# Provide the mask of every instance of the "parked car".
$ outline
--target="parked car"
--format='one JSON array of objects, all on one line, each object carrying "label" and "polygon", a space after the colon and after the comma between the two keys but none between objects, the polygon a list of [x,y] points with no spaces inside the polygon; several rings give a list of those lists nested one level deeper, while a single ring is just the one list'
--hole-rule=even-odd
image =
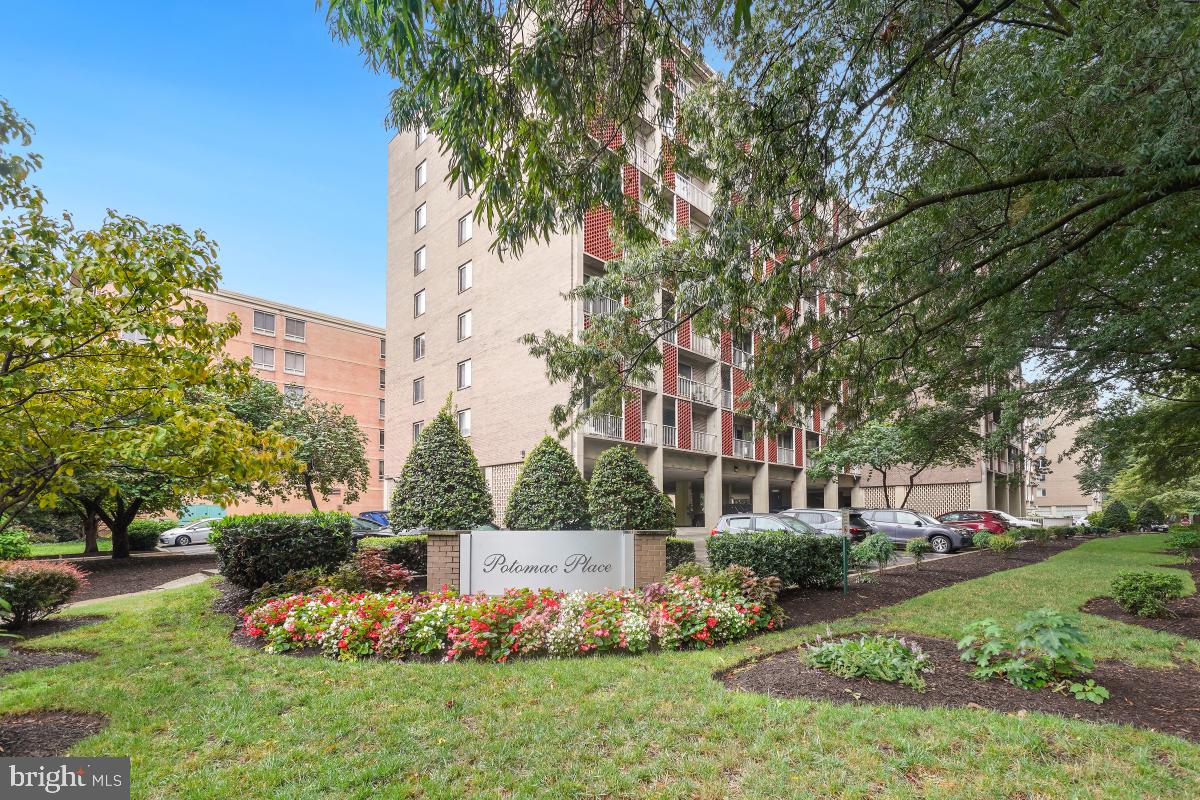
[{"label": "parked car", "polygon": [[906,544],[911,539],[922,538],[928,541],[933,552],[938,553],[948,553],[972,544],[972,530],[942,523],[930,516],[913,510],[900,508],[901,509],[861,509],[861,515],[877,530],[887,534],[890,540],[898,544]]},{"label": "parked car", "polygon": [[[431,529],[426,526],[418,526],[411,528],[392,533],[392,535],[418,535],[426,533]],[[492,523],[482,523],[471,528],[472,531],[480,532],[501,530],[500,527]]]},{"label": "parked car", "polygon": [[196,520],[170,529],[160,534],[159,543],[165,546],[184,546],[196,543],[205,543],[209,540],[212,524],[220,518],[207,518]]},{"label": "parked car", "polygon": [[361,519],[365,519],[384,527],[389,527],[390,523],[386,511],[368,511],[359,513],[357,518]]},{"label": "parked car", "polygon": [[368,537],[379,536],[391,536],[395,535],[388,526],[380,524],[373,520],[360,516],[351,519],[352,537],[357,540]]},{"label": "parked car", "polygon": [[[842,530],[841,512],[822,509],[794,508],[779,512],[780,515],[803,522],[811,526],[821,533],[828,534],[840,534]],[[849,521],[849,533],[852,541],[860,541],[874,531],[870,523],[857,511],[851,511]]]},{"label": "parked car", "polygon": [[995,514],[1004,520],[1008,524],[1010,528],[1031,528],[1042,527],[1041,523],[1030,520],[1018,518],[1006,512],[995,510],[989,510],[989,513]]},{"label": "parked car", "polygon": [[937,517],[940,522],[970,529],[974,531],[984,531],[995,534],[1002,534],[1009,530],[1009,524],[996,513],[988,511],[959,511],[943,514]]},{"label": "parked car", "polygon": [[797,534],[820,535],[819,531],[806,523],[780,514],[758,513],[742,513],[738,514],[728,514],[721,517],[717,524],[710,532],[710,536],[715,536],[723,533],[745,531],[785,531]]}]

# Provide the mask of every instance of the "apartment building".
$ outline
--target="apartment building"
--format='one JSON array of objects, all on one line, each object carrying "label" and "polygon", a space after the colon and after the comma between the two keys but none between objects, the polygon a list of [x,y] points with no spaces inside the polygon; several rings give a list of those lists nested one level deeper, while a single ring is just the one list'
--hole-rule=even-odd
[{"label": "apartment building", "polygon": [[1079,429],[1086,424],[1087,420],[1067,422],[1055,428],[1047,441],[1034,446],[1032,455],[1045,465],[1045,470],[1037,470],[1030,476],[1029,513],[1034,516],[1064,518],[1082,516],[1100,509],[1102,497],[1097,493],[1085,492],[1080,486],[1077,476],[1082,466],[1077,457],[1066,455],[1073,445]]},{"label": "apartment building", "polygon": [[[519,337],[548,329],[579,334],[593,316],[611,312],[619,300],[569,301],[563,295],[604,271],[614,254],[608,211],[594,208],[580,226],[526,248],[520,258],[501,261],[487,250],[493,233],[472,220],[474,205],[469,185],[448,186],[449,164],[432,136],[403,131],[389,145],[387,336],[395,351],[387,389],[389,450],[386,455],[386,475],[397,476],[415,438],[451,394],[460,429],[468,436],[486,475],[499,516],[527,451],[553,429],[548,419],[553,406],[567,399],[567,387],[549,385],[542,362],[532,357]],[[805,455],[821,445],[823,423],[833,406],[819,403],[806,411],[803,425],[777,436],[764,436],[737,398],[748,386],[744,372],[755,345],[725,333],[716,341],[693,333],[687,321],[662,344],[663,364],[652,384],[641,388],[620,414],[593,419],[564,442],[587,478],[598,454],[617,443],[634,447],[660,486],[673,497],[681,525],[711,525],[730,510],[764,511],[792,506],[836,507],[862,501],[852,474],[832,480],[810,480],[805,469]],[[653,111],[647,111],[636,139],[626,147],[625,192],[640,200],[659,190],[657,168],[674,126],[655,124]],[[706,227],[713,207],[709,186],[695,177],[667,170],[664,181],[673,201],[673,214],[654,222],[662,239],[671,241],[681,229]],[[671,62],[660,65],[655,81],[667,81],[680,98],[707,75],[676,76]]]},{"label": "apartment building", "polygon": [[[289,395],[309,395],[320,400],[341,405],[345,412],[356,417],[366,438],[368,460],[373,469],[368,489],[353,503],[341,503],[340,492],[325,503],[318,498],[323,510],[343,510],[354,513],[385,508],[384,478],[386,429],[385,422],[386,341],[384,330],[374,326],[231,291],[220,290],[214,293],[192,292],[207,305],[209,320],[224,321],[234,315],[241,323],[241,331],[227,342],[226,349],[231,357],[251,359],[253,374]],[[263,504],[245,501],[227,509],[228,513],[281,512],[304,512],[312,509],[307,499],[297,498]]]}]

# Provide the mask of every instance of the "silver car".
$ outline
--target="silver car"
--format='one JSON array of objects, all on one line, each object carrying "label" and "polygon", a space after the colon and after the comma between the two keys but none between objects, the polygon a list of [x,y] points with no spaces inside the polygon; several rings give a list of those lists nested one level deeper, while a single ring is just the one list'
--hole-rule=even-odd
[{"label": "silver car", "polygon": [[219,518],[205,518],[174,527],[160,534],[159,544],[166,546],[174,545],[185,546],[196,543],[207,543],[213,523]]},{"label": "silver car", "polygon": [[721,517],[717,524],[710,532],[711,536],[729,532],[766,531],[785,531],[797,534],[819,535],[820,531],[801,521],[777,514],[759,513],[741,513],[739,514],[728,514]]}]

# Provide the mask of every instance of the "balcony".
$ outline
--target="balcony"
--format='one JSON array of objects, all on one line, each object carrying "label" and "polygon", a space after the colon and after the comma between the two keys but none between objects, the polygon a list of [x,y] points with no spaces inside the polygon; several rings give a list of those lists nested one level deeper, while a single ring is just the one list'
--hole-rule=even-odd
[{"label": "balcony", "polygon": [[622,307],[621,301],[608,297],[601,296],[594,298],[585,298],[583,302],[584,304],[584,313],[585,317],[596,316],[601,316],[613,313]]},{"label": "balcony", "polygon": [[711,434],[703,431],[693,431],[692,436],[692,449],[699,452],[713,453],[717,453],[717,442],[715,434]]},{"label": "balcony", "polygon": [[732,347],[732,365],[744,370],[748,367],[749,357],[749,353],[737,347]]},{"label": "balcony", "polygon": [[669,447],[677,447],[677,428],[674,426],[670,426],[662,425],[662,445]]},{"label": "balcony", "polygon": [[718,361],[720,358],[720,347],[710,339],[698,335],[693,332],[690,338],[690,342],[687,349],[701,356],[713,361]]},{"label": "balcony", "polygon": [[777,462],[782,464],[789,465],[795,464],[795,453],[794,449],[781,447],[777,447]]},{"label": "balcony", "polygon": [[617,440],[624,440],[624,427],[623,418],[615,415],[602,414],[590,417],[585,420],[584,429],[585,435]]},{"label": "balcony", "polygon": [[674,327],[664,333],[662,340],[667,343],[673,344],[677,344],[677,337],[678,339],[677,328]]},{"label": "balcony", "polygon": [[677,379],[677,396],[684,399],[716,407],[716,391],[714,387],[680,376]]},{"label": "balcony", "polygon": [[673,242],[676,237],[676,227],[674,215],[664,217],[652,206],[644,202],[640,204],[640,216],[644,224],[657,232],[660,237]]},{"label": "balcony", "polygon": [[630,148],[630,153],[631,163],[643,172],[652,175],[656,174],[657,166],[657,159],[647,148],[635,143]]},{"label": "balcony", "polygon": [[751,459],[755,459],[755,450],[754,443],[748,440],[733,438],[733,455],[740,458]]},{"label": "balcony", "polygon": [[654,423],[642,422],[641,444],[653,445],[657,444],[657,427]]},{"label": "balcony", "polygon": [[713,200],[711,194],[701,189],[687,177],[677,174],[675,181],[675,190],[677,195],[689,203],[698,210],[707,216],[711,216],[713,207]]}]

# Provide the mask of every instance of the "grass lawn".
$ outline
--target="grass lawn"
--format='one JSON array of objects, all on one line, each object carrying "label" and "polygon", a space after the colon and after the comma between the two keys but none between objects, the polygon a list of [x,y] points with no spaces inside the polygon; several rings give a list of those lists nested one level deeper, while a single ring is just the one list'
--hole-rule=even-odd
[{"label": "grass lawn", "polygon": [[[38,645],[83,648],[99,652],[97,660],[13,675],[1,682],[0,711],[64,708],[105,712],[112,720],[106,731],[76,746],[75,755],[132,755],[134,797],[324,798],[419,797],[909,798],[1110,797],[1195,798],[1200,791],[1200,746],[1152,732],[1033,714],[1024,717],[973,710],[919,710],[777,699],[729,691],[710,675],[747,657],[795,645],[819,629],[785,631],[712,652],[492,664],[338,663],[323,659],[271,656],[229,644],[227,620],[208,611],[215,591],[204,585],[87,607],[87,613],[116,613],[114,620],[41,640]],[[1171,564],[1160,535],[1092,541],[1040,564],[963,583],[835,627],[840,631],[872,625],[949,636],[981,615],[1007,619],[1044,603],[1071,609],[1105,590],[1111,577],[1123,568]],[[1088,616],[1094,655],[1160,666],[1179,659],[1200,663],[1200,644]]]},{"label": "grass lawn", "polygon": [[[36,544],[31,545],[31,556],[36,558],[65,555],[83,555],[85,543],[82,539],[77,541],[52,543]],[[97,538],[98,549],[103,553],[111,552],[112,542],[110,538]]]}]

